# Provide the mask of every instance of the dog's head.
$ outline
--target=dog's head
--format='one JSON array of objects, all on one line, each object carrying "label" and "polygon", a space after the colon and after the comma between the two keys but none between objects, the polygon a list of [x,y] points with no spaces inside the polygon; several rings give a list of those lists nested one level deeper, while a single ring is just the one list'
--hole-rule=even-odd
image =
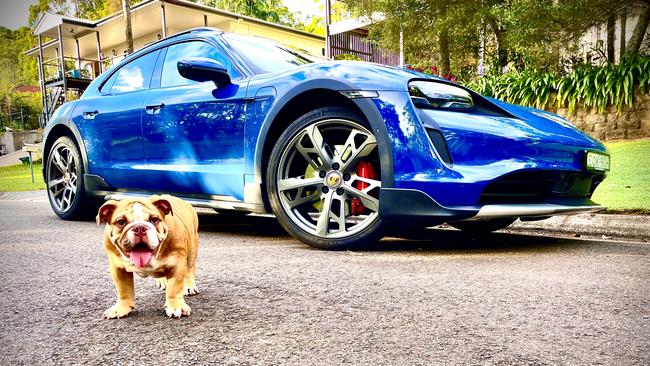
[{"label": "dog's head", "polygon": [[109,200],[100,207],[96,220],[98,224],[106,223],[108,225],[106,230],[110,240],[124,256],[128,257],[133,264],[139,267],[145,267],[167,237],[168,229],[165,223],[165,216],[173,214],[171,205],[168,200],[157,196],[153,196],[148,199],[131,199],[120,201]]}]

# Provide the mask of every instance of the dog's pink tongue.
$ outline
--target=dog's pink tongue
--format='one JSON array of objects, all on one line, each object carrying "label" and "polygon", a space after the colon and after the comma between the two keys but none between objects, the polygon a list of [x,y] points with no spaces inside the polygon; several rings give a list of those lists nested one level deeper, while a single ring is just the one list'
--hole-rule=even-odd
[{"label": "dog's pink tongue", "polygon": [[139,267],[143,267],[147,265],[149,263],[150,259],[152,256],[152,252],[148,250],[135,250],[130,253],[130,258],[133,263],[134,264]]}]

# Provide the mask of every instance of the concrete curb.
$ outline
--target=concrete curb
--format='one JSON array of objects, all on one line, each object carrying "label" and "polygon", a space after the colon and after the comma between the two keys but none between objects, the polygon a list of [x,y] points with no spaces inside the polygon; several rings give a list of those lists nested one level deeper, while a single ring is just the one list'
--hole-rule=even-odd
[{"label": "concrete curb", "polygon": [[545,220],[524,222],[519,220],[509,227],[508,230],[519,231],[540,231],[554,234],[569,235],[573,235],[578,234],[587,236],[638,239],[644,241],[650,241],[650,216],[642,215],[602,214],[581,214],[569,216],[556,216]]}]

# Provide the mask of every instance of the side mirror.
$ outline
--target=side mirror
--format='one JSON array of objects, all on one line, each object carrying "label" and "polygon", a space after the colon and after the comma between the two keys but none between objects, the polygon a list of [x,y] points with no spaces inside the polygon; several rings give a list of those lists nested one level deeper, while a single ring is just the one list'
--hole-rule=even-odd
[{"label": "side mirror", "polygon": [[194,57],[181,59],[177,63],[177,68],[181,76],[188,79],[200,82],[213,81],[217,87],[223,87],[231,84],[231,80],[226,68],[220,62],[207,58]]}]

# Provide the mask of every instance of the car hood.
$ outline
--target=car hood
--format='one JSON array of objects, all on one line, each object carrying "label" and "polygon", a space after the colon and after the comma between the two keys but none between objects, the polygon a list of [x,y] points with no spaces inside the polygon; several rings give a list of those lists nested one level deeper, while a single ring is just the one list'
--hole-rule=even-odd
[{"label": "car hood", "polygon": [[603,144],[579,129],[566,119],[553,113],[535,108],[516,105],[504,102],[500,100],[492,98],[486,98],[491,102],[520,120],[519,127],[531,131],[536,131],[535,135],[539,140],[553,141],[570,145],[594,149],[604,151],[608,150]]},{"label": "car hood", "polygon": [[360,61],[328,61],[303,65],[292,69],[274,73],[255,75],[256,81],[269,80],[275,80],[294,79],[299,80],[318,79],[337,80],[349,85],[356,90],[364,90],[383,91],[408,92],[408,82],[413,79],[430,79],[435,80],[440,78],[429,75],[401,68]]}]

